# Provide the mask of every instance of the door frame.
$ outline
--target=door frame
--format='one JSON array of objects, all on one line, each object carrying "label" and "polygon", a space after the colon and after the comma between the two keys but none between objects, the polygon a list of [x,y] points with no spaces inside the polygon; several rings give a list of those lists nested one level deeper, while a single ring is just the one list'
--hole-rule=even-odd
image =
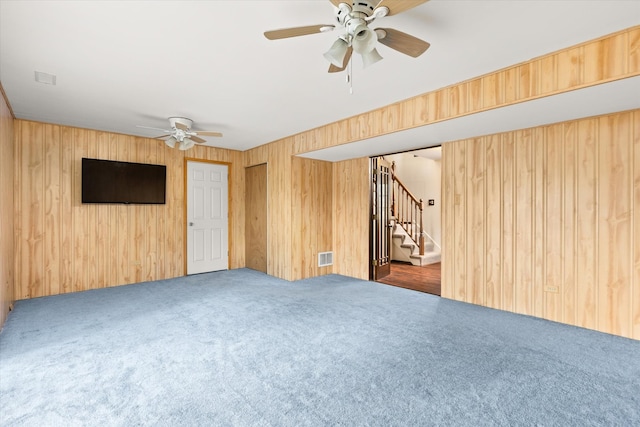
[{"label": "door frame", "polygon": [[[386,194],[387,198],[386,211],[383,219],[378,214],[380,210],[379,201],[376,199],[383,184],[378,181],[381,176],[374,168],[374,162],[377,170],[381,167],[379,163],[381,161],[387,162],[383,158],[384,155],[369,157],[369,196],[370,200],[369,207],[369,280],[374,281],[386,276],[390,273],[392,234],[388,223],[391,213],[391,203],[390,175],[390,171],[388,172]],[[386,235],[386,239],[387,263],[382,267],[377,264],[378,254],[381,241],[375,238],[382,229]],[[387,273],[383,276],[379,276],[380,272]],[[381,220],[385,222],[385,225],[380,225]],[[376,183],[374,188],[374,174]]]},{"label": "door frame", "polygon": [[231,191],[232,185],[232,163],[228,162],[219,161],[196,158],[185,157],[183,163],[183,179],[184,183],[183,190],[183,216],[184,220],[183,229],[184,234],[183,243],[183,268],[184,276],[187,276],[187,248],[188,244],[187,240],[188,232],[187,210],[188,200],[188,173],[187,166],[189,162],[193,162],[210,164],[214,164],[227,166],[228,179],[227,180],[227,207],[228,211],[227,226],[228,265],[228,269],[232,269],[232,249],[233,245],[231,235],[233,217],[232,210],[232,195]]}]

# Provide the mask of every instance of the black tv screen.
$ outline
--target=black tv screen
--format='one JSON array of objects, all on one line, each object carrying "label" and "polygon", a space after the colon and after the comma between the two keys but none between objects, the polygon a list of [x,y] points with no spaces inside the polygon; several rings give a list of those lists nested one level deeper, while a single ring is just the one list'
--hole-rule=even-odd
[{"label": "black tv screen", "polygon": [[166,186],[166,166],[162,165],[136,163],[86,158],[82,158],[82,203],[106,203],[129,204],[165,204]]}]

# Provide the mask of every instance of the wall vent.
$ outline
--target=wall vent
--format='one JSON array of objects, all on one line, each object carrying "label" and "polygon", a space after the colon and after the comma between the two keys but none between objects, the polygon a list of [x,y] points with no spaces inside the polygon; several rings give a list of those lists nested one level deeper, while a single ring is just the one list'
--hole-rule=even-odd
[{"label": "wall vent", "polygon": [[318,253],[318,267],[320,267],[329,266],[333,264],[333,252],[320,252],[322,253]]}]

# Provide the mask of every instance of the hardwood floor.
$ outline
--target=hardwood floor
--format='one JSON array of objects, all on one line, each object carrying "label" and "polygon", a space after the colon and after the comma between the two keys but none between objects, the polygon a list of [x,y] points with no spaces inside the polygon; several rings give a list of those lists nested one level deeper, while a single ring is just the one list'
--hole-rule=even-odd
[{"label": "hardwood floor", "polygon": [[396,262],[391,262],[391,273],[387,276],[378,280],[378,282],[414,290],[424,292],[435,295],[440,296],[441,290],[441,264],[437,263],[425,266],[414,266],[408,263]]}]

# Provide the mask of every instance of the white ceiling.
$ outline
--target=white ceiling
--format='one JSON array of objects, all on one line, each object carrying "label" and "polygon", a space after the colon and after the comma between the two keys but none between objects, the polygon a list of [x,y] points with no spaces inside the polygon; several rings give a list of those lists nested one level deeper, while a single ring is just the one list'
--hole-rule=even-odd
[{"label": "white ceiling", "polygon": [[[540,0],[496,1],[433,0],[401,14],[376,20],[372,27],[392,27],[430,42],[432,47],[417,60],[383,46],[377,48],[385,59],[364,70],[354,54],[352,95],[343,73],[327,74],[328,64],[322,55],[339,35],[337,31],[269,42],[262,34],[266,30],[316,24],[334,24],[333,6],[328,0],[138,1],[32,1],[0,0],[0,80],[17,118],[144,136],[158,136],[155,131],[140,129],[136,125],[166,128],[168,116],[185,116],[194,120],[196,128],[224,132],[223,138],[207,138],[212,146],[244,150],[527,60],[575,44],[640,24],[640,1],[544,1]],[[340,147],[340,154],[316,153],[315,157],[330,160],[366,155],[405,150],[395,134],[393,140],[382,138]],[[491,122],[504,122],[500,114],[536,116],[538,111],[583,111],[585,97],[566,98],[550,97],[536,110],[494,110]],[[612,112],[640,106],[623,95],[629,88],[620,88],[620,97],[599,93],[590,96],[606,96]],[[484,134],[486,120],[467,120],[464,124],[466,135]],[[34,71],[57,75],[56,86],[34,82]],[[410,131],[403,146],[426,147],[443,141],[424,143]],[[637,80],[626,79],[632,90],[638,90]]]}]

